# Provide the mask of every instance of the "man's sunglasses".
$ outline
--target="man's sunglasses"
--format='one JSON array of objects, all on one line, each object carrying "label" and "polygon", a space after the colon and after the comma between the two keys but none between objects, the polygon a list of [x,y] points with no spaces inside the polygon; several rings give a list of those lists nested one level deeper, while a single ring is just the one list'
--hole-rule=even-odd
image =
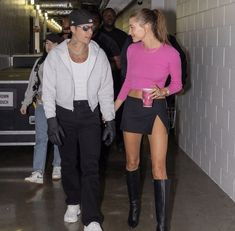
[{"label": "man's sunglasses", "polygon": [[93,32],[94,30],[94,26],[92,25],[93,26],[87,25],[79,25],[76,27],[80,27],[83,31],[87,32],[90,28]]}]

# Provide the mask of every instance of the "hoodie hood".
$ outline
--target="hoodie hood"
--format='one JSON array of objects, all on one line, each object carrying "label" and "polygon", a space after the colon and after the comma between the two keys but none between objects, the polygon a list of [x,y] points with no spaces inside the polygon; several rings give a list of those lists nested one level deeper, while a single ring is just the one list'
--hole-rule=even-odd
[{"label": "hoodie hood", "polygon": [[[69,59],[68,60],[69,54],[67,45],[70,40],[71,39],[66,39],[60,44],[56,46],[53,50],[62,60],[65,65],[69,70],[72,73],[71,63]],[[100,47],[99,46],[95,41],[91,40],[89,44],[90,59],[89,66],[89,70],[92,70],[97,58],[100,51]]]}]

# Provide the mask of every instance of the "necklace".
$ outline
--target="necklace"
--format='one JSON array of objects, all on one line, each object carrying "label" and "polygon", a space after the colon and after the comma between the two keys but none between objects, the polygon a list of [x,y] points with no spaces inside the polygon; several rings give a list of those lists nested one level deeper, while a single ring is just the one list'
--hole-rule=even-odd
[{"label": "necklace", "polygon": [[[81,56],[83,54],[84,48],[80,49],[82,50],[77,51],[73,49],[69,46],[68,47],[69,51],[73,54],[77,56]],[[86,47],[85,49],[87,50]]]}]

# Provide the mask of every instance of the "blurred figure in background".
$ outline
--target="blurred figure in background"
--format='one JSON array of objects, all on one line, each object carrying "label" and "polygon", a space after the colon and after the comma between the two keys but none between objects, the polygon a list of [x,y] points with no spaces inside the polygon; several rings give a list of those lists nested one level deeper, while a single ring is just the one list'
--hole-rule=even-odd
[{"label": "blurred figure in background", "polygon": [[68,17],[64,17],[62,20],[62,33],[61,31],[60,35],[64,40],[67,39],[71,38],[71,32],[70,28],[69,19]]},{"label": "blurred figure in background", "polygon": [[[104,51],[109,59],[112,70],[112,71],[119,70],[121,69],[120,60],[120,50],[115,40],[114,40],[109,36],[104,33],[100,30],[101,21],[102,21],[100,13],[97,11],[92,11],[94,28],[92,39],[93,40],[98,43],[98,44]],[[115,81],[116,81],[114,78],[114,90],[116,89],[115,85]]]},{"label": "blurred figure in background", "polygon": [[[43,107],[43,103],[41,98],[42,94],[43,74],[44,61],[51,50],[62,41],[61,37],[56,34],[52,33],[47,35],[44,43],[44,52],[41,58],[38,59],[35,63],[30,76],[28,85],[22,105],[20,109],[21,114],[24,115],[27,113],[27,109],[32,102],[35,101],[35,133],[36,131],[35,141],[33,161],[33,171],[31,176],[25,178],[25,182],[26,181],[34,183],[43,184],[43,178],[45,167],[47,152],[48,137],[47,134],[47,122],[44,111]],[[58,147],[54,144],[54,155],[53,166],[52,179],[60,179],[61,177],[60,157]]]},{"label": "blurred figure in background", "polygon": [[[109,60],[111,66],[113,81],[114,97],[116,98],[121,86],[121,82],[119,81],[119,77],[121,77],[116,74],[120,71],[121,66],[120,65],[120,50],[116,42],[110,37],[104,33],[100,30],[101,21],[102,21],[100,13],[97,11],[91,11],[93,18],[94,32],[93,30],[92,40],[93,40],[98,43],[99,46],[103,49],[107,56]],[[110,150],[110,146],[106,146],[103,142],[101,148],[100,167],[100,171],[101,175],[105,175],[106,168],[108,161]],[[116,129],[120,129],[119,127],[117,128],[116,126]]]},{"label": "blurred figure in background", "polygon": [[105,8],[102,13],[102,16],[103,24],[101,28],[101,31],[105,33],[116,41],[118,45],[120,50],[121,50],[124,44],[127,37],[127,34],[123,31],[115,27],[116,18],[117,16],[115,11],[111,8]]},{"label": "blurred figure in background", "polygon": [[[127,38],[127,34],[123,31],[115,27],[115,24],[117,16],[115,10],[111,8],[105,8],[102,13],[102,17],[103,23],[101,29],[102,32],[109,36],[114,40],[115,40],[119,47],[120,51],[121,51],[125,42]],[[116,143],[119,151],[122,152],[124,147],[123,140],[123,135],[121,129],[120,131],[120,126],[122,114],[123,106],[121,106],[121,107],[116,113],[116,132],[117,130],[116,139]],[[115,91],[115,100],[117,97],[118,93],[120,90],[123,83],[124,78],[123,80],[121,73],[121,69],[114,71],[113,72],[113,77],[115,80],[114,85]]]}]

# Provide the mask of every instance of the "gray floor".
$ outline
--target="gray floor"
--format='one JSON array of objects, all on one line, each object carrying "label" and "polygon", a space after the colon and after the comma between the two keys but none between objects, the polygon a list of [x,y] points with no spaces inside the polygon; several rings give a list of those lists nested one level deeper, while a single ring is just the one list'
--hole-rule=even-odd
[{"label": "gray floor", "polygon": [[[24,177],[28,176],[31,170],[33,147],[0,147],[0,231],[74,231],[83,230],[81,222],[68,225],[64,224],[63,220],[63,216],[65,209],[64,196],[60,181],[52,182],[50,178],[51,170],[50,164],[47,165],[45,185],[41,186],[24,182]],[[172,193],[172,204],[171,231],[235,231],[235,205],[229,197],[224,193],[174,144],[172,138],[169,146],[168,163],[168,173],[170,177],[174,179],[174,185]],[[103,227],[105,231],[125,231],[130,230],[127,225],[126,220],[128,209],[125,181],[124,160],[123,154],[118,152],[113,145],[110,155],[103,184],[103,196],[102,211],[104,215],[104,220]],[[144,145],[142,153],[142,176],[143,180],[142,209],[139,226],[134,230],[139,231],[151,231],[155,230],[155,217],[154,210],[153,191],[151,179],[151,172],[148,147]],[[52,161],[50,154],[48,162]]]}]

